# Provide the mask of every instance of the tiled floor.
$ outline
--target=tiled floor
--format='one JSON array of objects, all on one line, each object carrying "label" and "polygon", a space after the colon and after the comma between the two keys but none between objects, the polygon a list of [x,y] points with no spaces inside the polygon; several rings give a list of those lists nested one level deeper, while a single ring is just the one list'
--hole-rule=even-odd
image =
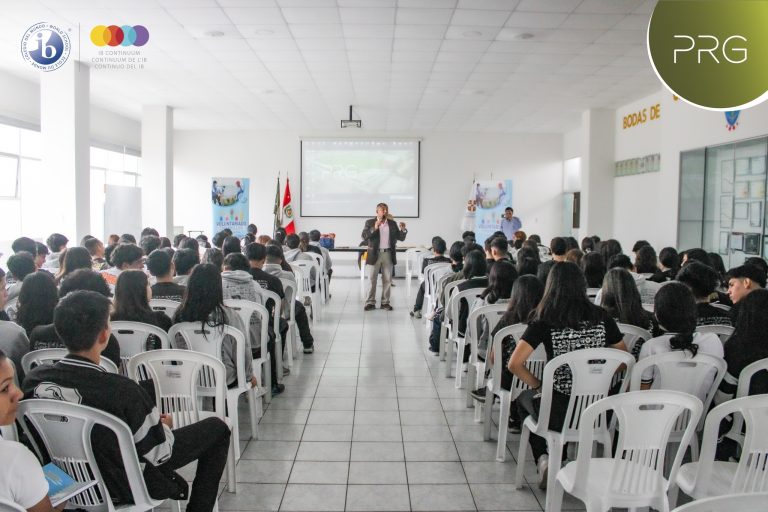
[{"label": "tiled floor", "polygon": [[[292,374],[285,379],[286,391],[271,402],[261,422],[259,440],[242,441],[243,455],[237,466],[238,494],[221,493],[220,510],[257,511],[396,511],[487,510],[542,511],[544,495],[527,484],[519,491],[513,487],[518,436],[509,435],[507,463],[495,463],[495,441],[483,442],[482,425],[474,422],[472,409],[466,409],[463,392],[454,388],[454,380],[444,377],[444,364],[427,351],[425,321],[412,319],[407,313],[417,290],[413,281],[409,298],[404,280],[397,280],[391,299],[395,310],[363,312],[363,298],[359,279],[334,279],[331,286],[332,298],[319,315],[313,328],[316,352],[311,355],[300,354],[294,363]],[[535,468],[530,461],[525,469],[530,482],[535,481]],[[566,499],[565,509],[582,509],[581,502]],[[247,437],[251,430],[246,422],[241,424],[241,437]],[[247,421],[246,408],[240,418]]]}]

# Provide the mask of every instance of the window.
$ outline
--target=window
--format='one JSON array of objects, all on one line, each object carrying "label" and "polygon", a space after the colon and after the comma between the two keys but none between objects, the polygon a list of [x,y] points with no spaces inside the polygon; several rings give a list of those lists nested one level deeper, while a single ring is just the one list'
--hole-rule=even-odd
[{"label": "window", "polygon": [[21,199],[27,170],[40,166],[40,135],[38,131],[9,124],[0,124],[0,215],[3,221],[0,225],[0,240],[9,241],[17,238],[22,231],[22,222],[24,210]]},{"label": "window", "polygon": [[91,147],[91,202],[90,206],[91,226],[91,233],[103,240],[106,238],[104,216],[106,186],[140,187],[140,156],[138,152],[125,147],[101,145]]}]

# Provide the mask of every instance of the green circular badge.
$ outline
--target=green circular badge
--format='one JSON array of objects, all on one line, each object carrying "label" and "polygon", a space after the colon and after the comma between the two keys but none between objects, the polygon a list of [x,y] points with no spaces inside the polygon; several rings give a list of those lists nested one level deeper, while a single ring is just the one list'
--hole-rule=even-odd
[{"label": "green circular badge", "polygon": [[656,73],[662,81],[674,94],[691,103],[704,108],[724,111],[747,108],[768,100],[768,12],[768,0],[660,0],[654,9],[648,29],[648,50],[650,59]]}]

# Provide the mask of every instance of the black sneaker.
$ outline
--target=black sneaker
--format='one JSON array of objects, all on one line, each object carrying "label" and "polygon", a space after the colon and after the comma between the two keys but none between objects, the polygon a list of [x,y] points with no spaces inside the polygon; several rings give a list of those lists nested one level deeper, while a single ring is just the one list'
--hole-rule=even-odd
[{"label": "black sneaker", "polygon": [[312,346],[306,346],[305,348],[304,346],[303,353],[306,354],[312,354],[314,351],[314,347]]},{"label": "black sneaker", "polygon": [[486,393],[487,389],[486,387],[482,387],[473,391],[470,393],[472,397],[476,400],[481,403],[485,403],[486,399]]},{"label": "black sneaker", "polygon": [[518,419],[510,417],[508,423],[508,432],[514,434],[520,434],[522,430],[522,427],[520,422]]},{"label": "black sneaker", "polygon": [[364,311],[370,311],[375,309],[375,305],[373,304],[366,304],[364,307]]},{"label": "black sneaker", "polygon": [[284,391],[286,387],[282,384],[277,384],[272,387],[272,396],[274,396],[278,395]]},{"label": "black sneaker", "polygon": [[285,367],[283,369],[283,376],[287,376],[290,375],[291,372],[289,368]]},{"label": "black sneaker", "polygon": [[380,307],[380,309],[387,311],[392,311],[393,309],[393,307],[389,304],[382,304]]}]

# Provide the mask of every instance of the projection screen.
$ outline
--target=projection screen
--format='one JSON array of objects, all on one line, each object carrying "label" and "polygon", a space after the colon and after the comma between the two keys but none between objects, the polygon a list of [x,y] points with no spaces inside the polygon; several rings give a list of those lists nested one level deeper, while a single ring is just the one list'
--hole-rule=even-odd
[{"label": "projection screen", "polygon": [[331,139],[303,139],[301,143],[301,217],[371,217],[377,203],[384,202],[388,204],[391,213],[397,217],[419,217],[419,207],[420,142],[416,140],[353,140]]}]

